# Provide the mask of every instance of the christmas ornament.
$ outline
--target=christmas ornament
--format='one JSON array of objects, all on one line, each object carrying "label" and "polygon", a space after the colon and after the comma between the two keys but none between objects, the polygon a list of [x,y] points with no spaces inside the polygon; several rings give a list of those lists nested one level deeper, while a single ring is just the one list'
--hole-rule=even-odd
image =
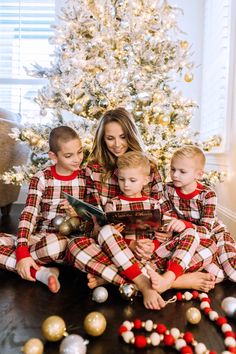
[{"label": "christmas ornament", "polygon": [[158,124],[165,126],[167,126],[170,122],[170,116],[162,114],[158,115]]},{"label": "christmas ornament", "polygon": [[103,314],[99,312],[91,312],[85,317],[84,322],[84,326],[85,330],[89,335],[94,336],[99,336],[105,331],[106,327],[106,320]]},{"label": "christmas ornament", "polygon": [[193,324],[197,324],[199,323],[201,319],[201,315],[200,311],[196,308],[194,307],[190,307],[186,312],[186,317],[189,323]]},{"label": "christmas ornament", "polygon": [[25,354],[43,354],[44,350],[44,346],[41,340],[37,338],[31,338],[25,343],[22,349],[22,352]]},{"label": "christmas ornament", "polygon": [[[204,343],[198,342],[192,333],[190,332],[181,333],[178,328],[173,328],[169,330],[164,324],[153,323],[152,320],[141,321],[140,319],[136,319],[133,321],[124,321],[118,330],[125,343],[132,344],[138,348],[143,348],[151,346],[157,347],[160,345],[174,348],[182,354],[216,354],[216,351],[212,350],[208,350]],[[185,300],[188,301],[192,299],[199,300],[200,302],[200,309],[208,316],[210,320],[216,322],[225,336],[224,343],[227,349],[220,354],[227,354],[236,353],[236,342],[234,333],[231,326],[227,323],[227,319],[224,317],[220,317],[217,312],[210,307],[211,300],[206,293],[199,293],[196,291],[189,292],[187,291],[183,294],[179,291],[174,298],[179,301]],[[141,334],[135,334],[133,330],[137,331],[139,330],[148,332],[148,336]],[[168,352],[167,348],[166,352]]]},{"label": "christmas ornament", "polygon": [[52,223],[56,230],[59,230],[59,226],[65,221],[65,217],[60,215],[57,215],[57,216],[53,218]]},{"label": "christmas ornament", "polygon": [[80,102],[78,102],[74,104],[73,109],[73,110],[75,114],[79,114],[83,111],[83,107]]},{"label": "christmas ornament", "polygon": [[106,301],[108,297],[108,292],[106,288],[101,286],[96,288],[95,288],[92,295],[92,300],[98,303],[102,303]]},{"label": "christmas ornament", "polygon": [[87,348],[86,346],[88,343],[88,341],[84,340],[81,336],[74,334],[70,334],[72,335],[69,335],[63,339],[60,345],[59,352],[61,354],[84,354],[87,352]]},{"label": "christmas ornament", "polygon": [[134,297],[137,295],[138,291],[134,284],[123,283],[125,284],[121,284],[119,288],[119,293],[120,291],[121,296],[123,299],[133,301]]},{"label": "christmas ornament", "polygon": [[186,73],[184,76],[184,80],[187,82],[192,82],[193,80],[193,74],[189,73]]},{"label": "christmas ornament", "polygon": [[180,47],[183,49],[187,49],[189,45],[188,41],[184,40],[180,41]]},{"label": "christmas ornament", "polygon": [[44,337],[49,341],[54,342],[59,340],[64,336],[67,334],[66,331],[66,326],[64,321],[61,317],[57,316],[50,316],[43,322],[42,327],[42,332]]},{"label": "christmas ornament", "polygon": [[71,225],[72,231],[77,231],[79,228],[81,223],[79,218],[75,216],[76,217],[71,217],[68,221],[69,224]]},{"label": "christmas ornament", "polygon": [[38,136],[32,136],[29,140],[30,145],[33,146],[37,146],[40,139]]},{"label": "christmas ornament", "polygon": [[226,315],[230,317],[234,317],[236,320],[236,298],[234,297],[227,297],[222,301],[221,306],[222,310],[224,311]]},{"label": "christmas ornament", "polygon": [[69,221],[70,220],[68,220],[64,221],[61,225],[60,223],[59,229],[59,232],[61,235],[68,236],[73,230],[71,225]]}]

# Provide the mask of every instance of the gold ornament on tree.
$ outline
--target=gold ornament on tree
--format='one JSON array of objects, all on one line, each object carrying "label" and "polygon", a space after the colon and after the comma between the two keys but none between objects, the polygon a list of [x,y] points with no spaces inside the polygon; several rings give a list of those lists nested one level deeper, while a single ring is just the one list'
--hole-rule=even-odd
[{"label": "gold ornament on tree", "polygon": [[184,77],[185,82],[189,82],[188,83],[193,81],[193,74],[191,73],[186,73],[184,76]]},{"label": "gold ornament on tree", "polygon": [[189,46],[189,44],[187,40],[181,40],[180,43],[180,47],[183,49],[187,49]]}]

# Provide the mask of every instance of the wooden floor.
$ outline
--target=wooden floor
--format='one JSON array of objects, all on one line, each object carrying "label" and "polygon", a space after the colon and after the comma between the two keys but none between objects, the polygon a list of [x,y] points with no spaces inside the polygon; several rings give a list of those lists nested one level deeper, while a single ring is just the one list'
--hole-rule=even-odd
[{"label": "wooden floor", "polygon": [[[141,297],[137,297],[133,303],[129,303],[121,298],[117,288],[108,285],[109,298],[104,304],[98,304],[91,300],[91,292],[86,286],[86,277],[77,270],[67,267],[61,267],[61,273],[60,277],[61,289],[58,294],[51,294],[43,284],[24,281],[17,275],[0,269],[0,354],[16,354],[21,352],[22,345],[31,337],[37,337],[42,339],[41,326],[44,319],[51,315],[59,315],[65,320],[69,334],[78,334],[89,340],[87,354],[123,354],[146,353],[150,354],[165,353],[171,354],[177,352],[168,348],[136,349],[122,342],[117,333],[120,325],[125,319],[132,320],[136,318],[143,320],[151,319],[158,323],[164,323],[168,328],[177,327],[182,331],[191,330],[198,341],[204,342],[208,348],[221,353],[225,350],[221,331],[203,315],[200,323],[194,326],[186,323],[185,313],[188,308],[192,306],[198,307],[198,303],[193,301],[169,304],[162,311],[151,311],[144,308]],[[96,338],[88,337],[83,328],[83,320],[90,311],[99,311],[105,315],[107,322],[107,328],[103,335]],[[212,308],[222,315],[221,302],[227,296],[236,296],[236,287],[234,283],[226,282],[217,286],[209,295],[212,300]],[[15,232],[17,225],[18,214],[20,210],[19,206],[14,206],[10,216],[0,218],[0,231]],[[44,354],[59,354],[59,343],[52,343],[46,342]],[[163,296],[167,299],[173,296],[173,292],[168,292]],[[236,324],[229,319],[230,323],[236,331]]]}]

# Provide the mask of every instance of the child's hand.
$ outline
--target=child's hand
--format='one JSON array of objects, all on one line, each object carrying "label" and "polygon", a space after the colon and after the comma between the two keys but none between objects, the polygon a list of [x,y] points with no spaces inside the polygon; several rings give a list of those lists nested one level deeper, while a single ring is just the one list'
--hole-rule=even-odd
[{"label": "child's hand", "polygon": [[97,236],[101,229],[101,227],[98,223],[96,218],[93,214],[92,216],[91,214],[93,222],[94,225],[92,233],[93,236]]},{"label": "child's hand", "polygon": [[155,247],[153,241],[149,239],[141,239],[136,241],[135,240],[136,244],[134,251],[133,251],[136,256],[141,259],[143,258],[144,259],[149,260],[151,257],[153,253]]},{"label": "child's hand", "polygon": [[158,241],[162,243],[166,241],[167,240],[172,237],[172,232],[155,232],[155,237]]},{"label": "child's hand", "polygon": [[173,218],[169,223],[166,228],[167,231],[170,232],[182,232],[186,227],[183,221],[178,219]]},{"label": "child's hand", "polygon": [[77,214],[73,207],[70,204],[66,199],[65,199],[61,201],[60,204],[60,208],[66,211],[67,216],[72,217],[77,216]]},{"label": "child's hand", "polygon": [[121,233],[125,228],[125,225],[122,223],[118,223],[120,224],[114,224],[116,225],[112,224],[112,225],[117,231]]},{"label": "child's hand", "polygon": [[32,277],[30,271],[30,269],[31,267],[35,269],[35,270],[39,270],[40,267],[39,267],[31,257],[27,257],[22,259],[18,262],[17,261],[16,270],[17,272],[23,279],[31,281],[35,281],[35,278]]}]

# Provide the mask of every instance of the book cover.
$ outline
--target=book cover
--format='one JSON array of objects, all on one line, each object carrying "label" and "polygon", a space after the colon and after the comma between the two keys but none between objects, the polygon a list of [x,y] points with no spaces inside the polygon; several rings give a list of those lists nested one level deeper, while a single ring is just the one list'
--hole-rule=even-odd
[{"label": "book cover", "polygon": [[73,196],[65,192],[63,192],[64,195],[70,204],[81,218],[82,219],[87,221],[91,221],[92,219],[92,215],[96,217],[97,221],[100,225],[102,225],[106,224],[106,215],[104,211],[98,207],[92,205],[83,201],[83,200],[76,198]]},{"label": "book cover", "polygon": [[159,231],[162,223],[162,218],[161,214],[159,210],[147,209],[149,210],[142,210],[120,211],[112,211],[106,213],[107,221],[109,223],[117,224],[122,223],[124,226],[124,231],[121,232],[125,236],[134,235],[138,238],[147,237],[151,239],[155,239],[155,232]]}]

